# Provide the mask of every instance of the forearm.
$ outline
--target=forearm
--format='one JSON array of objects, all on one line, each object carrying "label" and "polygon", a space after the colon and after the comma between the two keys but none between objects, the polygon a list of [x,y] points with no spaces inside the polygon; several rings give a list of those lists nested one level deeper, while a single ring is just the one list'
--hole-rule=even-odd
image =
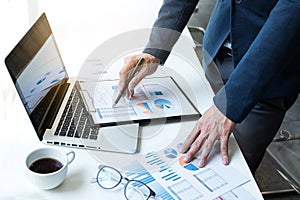
[{"label": "forearm", "polygon": [[297,59],[300,45],[299,35],[300,33],[300,5],[299,1],[291,1],[281,0],[275,6],[258,34],[252,44],[239,62],[227,83],[225,85],[216,95],[214,99],[215,105],[229,118],[235,122],[241,122],[247,115],[258,101],[263,98],[265,93],[271,85],[273,81],[282,81],[277,79],[286,69],[287,64],[293,59]]},{"label": "forearm", "polygon": [[165,62],[172,48],[178,39],[182,31],[186,25],[190,18],[197,4],[198,0],[165,0],[159,12],[158,17],[153,26],[149,40],[148,44],[144,50],[144,53],[148,53],[160,59],[162,64]]}]

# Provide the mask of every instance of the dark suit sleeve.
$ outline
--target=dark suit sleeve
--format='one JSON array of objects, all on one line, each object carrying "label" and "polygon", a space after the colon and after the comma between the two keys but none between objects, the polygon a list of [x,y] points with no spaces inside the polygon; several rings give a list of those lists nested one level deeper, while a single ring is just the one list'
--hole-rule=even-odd
[{"label": "dark suit sleeve", "polygon": [[[275,97],[279,93],[274,91],[277,89],[269,86],[281,80],[278,80],[279,74],[286,73],[288,67],[292,67],[288,64],[299,57],[299,50],[300,42],[299,38],[300,32],[300,0],[279,0],[278,2],[272,10],[269,16],[256,37],[236,67],[230,78],[223,88],[218,92],[214,98],[214,102],[220,111],[225,114],[228,118],[237,123],[242,121],[260,99],[264,98],[267,91],[269,97],[272,97],[272,92]],[[292,66],[294,68],[299,68],[300,66]],[[300,86],[292,86],[296,88]]]},{"label": "dark suit sleeve", "polygon": [[150,37],[147,45],[143,52],[148,53],[160,59],[162,64],[165,62],[172,48],[178,39],[182,31],[186,25],[192,14],[197,4],[198,0],[164,0],[162,7],[160,9],[157,20],[155,22],[151,31]]}]

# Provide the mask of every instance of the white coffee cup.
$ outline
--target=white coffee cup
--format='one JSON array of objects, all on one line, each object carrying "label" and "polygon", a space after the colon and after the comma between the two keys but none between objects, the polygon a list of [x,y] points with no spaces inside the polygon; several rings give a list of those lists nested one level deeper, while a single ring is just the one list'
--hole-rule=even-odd
[{"label": "white coffee cup", "polygon": [[67,174],[68,169],[68,165],[74,160],[75,156],[74,151],[70,150],[67,153],[59,149],[46,147],[47,148],[40,148],[33,151],[27,156],[25,161],[26,167],[26,172],[28,177],[32,183],[36,186],[41,189],[46,189],[44,190],[52,189],[60,185],[64,180]]}]

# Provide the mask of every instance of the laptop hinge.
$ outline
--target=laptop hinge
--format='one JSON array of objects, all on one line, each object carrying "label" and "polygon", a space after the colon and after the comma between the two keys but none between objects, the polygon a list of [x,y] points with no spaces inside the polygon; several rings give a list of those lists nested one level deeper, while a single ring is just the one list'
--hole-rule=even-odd
[{"label": "laptop hinge", "polygon": [[52,126],[56,118],[58,112],[64,99],[66,93],[68,89],[70,84],[68,83],[67,82],[67,78],[64,78],[58,86],[57,90],[53,98],[53,100],[49,106],[49,109],[48,109],[42,124],[41,123],[40,129],[44,130],[43,131],[43,133],[46,129],[50,129]]}]

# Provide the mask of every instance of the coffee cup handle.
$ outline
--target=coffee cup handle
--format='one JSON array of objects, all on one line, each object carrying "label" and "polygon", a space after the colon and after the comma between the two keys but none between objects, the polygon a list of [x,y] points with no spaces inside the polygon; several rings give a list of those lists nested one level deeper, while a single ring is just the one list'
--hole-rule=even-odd
[{"label": "coffee cup handle", "polygon": [[71,150],[70,152],[66,153],[68,158],[68,164],[70,164],[75,158],[75,152]]}]

